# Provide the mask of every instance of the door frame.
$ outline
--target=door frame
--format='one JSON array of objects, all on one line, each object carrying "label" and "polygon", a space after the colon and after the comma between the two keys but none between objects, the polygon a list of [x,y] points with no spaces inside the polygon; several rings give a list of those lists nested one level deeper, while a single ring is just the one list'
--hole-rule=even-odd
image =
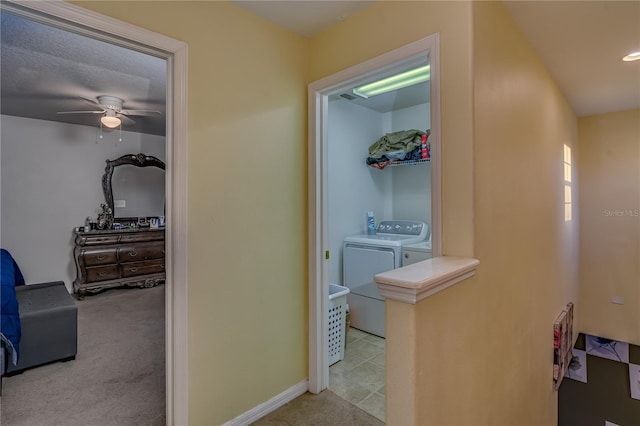
[{"label": "door frame", "polygon": [[428,55],[430,64],[430,80],[431,164],[432,252],[434,257],[441,255],[442,207],[441,192],[441,156],[440,78],[439,33],[424,38],[309,84],[308,89],[308,137],[309,141],[308,164],[308,216],[309,310],[309,391],[317,394],[329,386],[329,377],[328,352],[322,348],[328,348],[328,307],[329,301],[328,264],[325,254],[329,247],[327,219],[328,179],[327,175],[328,105],[329,95],[371,80],[383,74],[395,71],[418,62]]},{"label": "door frame", "polygon": [[188,350],[187,233],[187,76],[187,44],[168,37],[62,1],[48,1],[10,0],[2,2],[1,9],[40,22],[134,50],[161,57],[167,61],[166,187],[167,212],[166,237],[165,332],[166,374],[166,414],[167,424],[188,424]]}]

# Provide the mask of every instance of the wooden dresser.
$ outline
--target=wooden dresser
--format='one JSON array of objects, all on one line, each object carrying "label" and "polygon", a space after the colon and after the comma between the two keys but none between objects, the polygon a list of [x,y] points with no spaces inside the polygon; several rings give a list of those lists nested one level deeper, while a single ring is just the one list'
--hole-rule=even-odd
[{"label": "wooden dresser", "polygon": [[165,281],[165,233],[162,229],[126,230],[110,230],[83,232],[75,231],[75,243],[74,256],[77,272],[77,277],[73,284],[74,292],[80,300],[88,293],[96,293],[109,288],[124,286],[152,287]]}]

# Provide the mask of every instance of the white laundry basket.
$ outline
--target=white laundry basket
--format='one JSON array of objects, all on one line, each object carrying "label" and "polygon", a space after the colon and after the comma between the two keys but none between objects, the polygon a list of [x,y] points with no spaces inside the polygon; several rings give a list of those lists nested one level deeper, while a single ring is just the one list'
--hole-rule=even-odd
[{"label": "white laundry basket", "polygon": [[348,288],[331,283],[329,286],[329,304],[328,327],[328,345],[329,365],[336,363],[344,358],[344,352],[346,333],[346,312]]}]

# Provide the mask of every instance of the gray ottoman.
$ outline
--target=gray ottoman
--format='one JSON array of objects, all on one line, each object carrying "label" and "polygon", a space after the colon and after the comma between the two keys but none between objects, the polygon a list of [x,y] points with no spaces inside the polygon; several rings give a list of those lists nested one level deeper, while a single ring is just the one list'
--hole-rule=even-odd
[{"label": "gray ottoman", "polygon": [[6,371],[6,375],[14,374],[28,368],[56,361],[66,361],[75,359],[77,351],[77,308],[74,301],[62,281],[20,286],[16,287],[16,294],[19,306],[22,333],[19,362],[15,366],[9,362]]}]

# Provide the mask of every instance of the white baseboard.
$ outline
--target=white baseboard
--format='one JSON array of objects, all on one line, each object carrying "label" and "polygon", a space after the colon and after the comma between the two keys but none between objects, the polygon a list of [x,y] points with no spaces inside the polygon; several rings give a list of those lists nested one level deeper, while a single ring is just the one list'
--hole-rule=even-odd
[{"label": "white baseboard", "polygon": [[243,426],[248,425],[254,422],[279,408],[292,400],[308,391],[308,379],[306,379],[301,382],[291,387],[280,394],[244,413],[239,416],[232,419],[224,424],[223,426]]}]

